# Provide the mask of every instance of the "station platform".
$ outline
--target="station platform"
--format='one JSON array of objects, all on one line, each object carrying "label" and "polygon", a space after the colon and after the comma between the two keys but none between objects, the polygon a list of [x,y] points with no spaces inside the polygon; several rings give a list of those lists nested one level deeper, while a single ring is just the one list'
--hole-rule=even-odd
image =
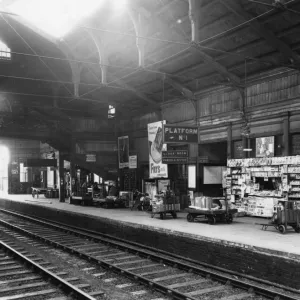
[{"label": "station platform", "polygon": [[4,207],[25,213],[51,219],[72,225],[98,231],[136,242],[142,243],[155,248],[181,255],[185,254],[189,258],[214,265],[223,268],[247,274],[251,276],[259,276],[263,279],[286,284],[300,289],[300,282],[294,284],[292,279],[282,273],[300,274],[300,235],[293,230],[289,230],[283,235],[271,227],[266,231],[261,230],[261,226],[254,223],[267,223],[268,219],[255,217],[239,217],[234,219],[232,224],[220,223],[211,226],[204,221],[191,223],[187,222],[186,217],[187,213],[183,212],[178,213],[178,218],[174,219],[170,216],[162,221],[157,214],[153,219],[148,212],[134,211],[124,208],[107,209],[95,207],[78,206],[69,204],[67,198],[65,203],[61,203],[58,199],[48,199],[41,195],[38,199],[28,195],[0,195],[0,207]]}]

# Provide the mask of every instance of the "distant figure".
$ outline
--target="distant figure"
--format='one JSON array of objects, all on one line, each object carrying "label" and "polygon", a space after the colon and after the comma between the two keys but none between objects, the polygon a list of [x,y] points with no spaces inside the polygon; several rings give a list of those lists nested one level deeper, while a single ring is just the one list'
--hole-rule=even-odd
[{"label": "distant figure", "polygon": [[109,190],[108,196],[117,196],[117,189],[113,184]]}]

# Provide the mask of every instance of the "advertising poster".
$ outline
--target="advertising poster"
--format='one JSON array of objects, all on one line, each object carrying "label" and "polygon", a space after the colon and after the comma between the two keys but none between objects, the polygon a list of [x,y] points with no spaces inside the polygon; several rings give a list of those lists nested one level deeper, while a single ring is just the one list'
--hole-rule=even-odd
[{"label": "advertising poster", "polygon": [[119,167],[120,169],[129,167],[129,137],[127,136],[121,136],[123,137],[118,137],[118,151],[119,163]]},{"label": "advertising poster", "polygon": [[188,188],[195,189],[196,189],[196,166],[194,165],[188,165]]},{"label": "advertising poster", "polygon": [[137,155],[131,155],[133,156],[129,156],[129,168],[132,169],[136,169],[137,167]]},{"label": "advertising poster", "polygon": [[273,157],[274,155],[274,136],[270,137],[268,137],[256,138],[256,157]]},{"label": "advertising poster", "polygon": [[168,167],[166,164],[162,164],[162,151],[166,151],[166,147],[163,143],[163,125],[167,121],[161,121],[157,122],[148,124],[148,138],[149,160],[149,178],[168,178]]}]

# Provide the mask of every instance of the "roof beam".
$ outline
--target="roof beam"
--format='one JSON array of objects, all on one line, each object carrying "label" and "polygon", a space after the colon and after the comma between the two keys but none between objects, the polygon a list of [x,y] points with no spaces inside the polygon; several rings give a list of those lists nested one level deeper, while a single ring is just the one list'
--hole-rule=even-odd
[{"label": "roof beam", "polygon": [[[295,53],[291,48],[291,47],[281,40],[271,31],[265,27],[256,19],[249,23],[250,27],[261,37],[267,41],[269,45],[270,45],[281,53],[283,56],[288,58],[291,63],[297,65],[297,69],[300,69],[300,56]],[[223,5],[229,10],[243,21],[251,20],[254,17],[244,9],[237,1],[233,0],[220,0]]]},{"label": "roof beam", "polygon": [[164,80],[169,84],[176,90],[180,92],[183,96],[191,102],[196,112],[197,108],[196,107],[196,99],[195,95],[191,90],[187,88],[177,81],[173,79],[168,76],[164,76]]},{"label": "roof beam", "polygon": [[217,61],[217,60],[203,52],[196,43],[194,47],[198,53],[201,57],[201,59],[213,67],[213,69],[223,76],[224,77],[235,87],[241,87],[241,80],[238,76],[231,72],[225,67],[218,62]]},{"label": "roof beam", "polygon": [[[150,98],[146,95],[128,84],[122,79],[120,79],[112,75],[112,77],[113,81],[119,85],[119,86],[124,87],[132,92],[141,99],[148,103],[151,107],[156,109],[161,109],[159,104],[154,100]],[[107,66],[103,66],[103,64],[106,60],[106,55],[105,57],[106,52],[104,51],[105,47],[105,42],[100,39],[96,36],[95,36],[94,32],[90,32],[90,34],[94,43],[97,48],[100,61],[99,60],[100,67],[102,71],[102,85],[103,83],[103,72],[105,76],[105,81],[106,79]],[[98,88],[94,89],[95,90],[100,89],[103,85]],[[85,95],[88,94],[87,92]]]},{"label": "roof beam", "polygon": [[196,49],[202,60],[211,65],[217,72],[223,76],[230,82],[231,82],[234,87],[240,88],[241,82],[240,78],[234,74],[228,71],[226,67],[217,62],[214,58],[202,51],[201,47],[199,44],[200,40],[199,39],[200,33],[201,21],[204,17],[204,10],[201,9],[204,0],[198,1],[200,0],[189,0],[189,17],[191,22],[192,42],[194,49]]}]

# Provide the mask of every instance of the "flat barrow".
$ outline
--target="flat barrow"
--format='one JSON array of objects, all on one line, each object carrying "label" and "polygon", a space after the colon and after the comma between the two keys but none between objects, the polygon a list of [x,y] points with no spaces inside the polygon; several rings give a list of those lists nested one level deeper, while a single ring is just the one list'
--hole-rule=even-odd
[{"label": "flat barrow", "polygon": [[151,218],[152,218],[156,215],[154,214],[158,214],[160,215],[160,219],[165,219],[167,214],[170,214],[174,219],[177,218],[177,212],[181,211],[180,210],[180,204],[173,204],[161,205],[153,204],[152,207]]},{"label": "flat barrow", "polygon": [[188,212],[187,219],[188,222],[194,222],[195,219],[201,216],[204,216],[206,220],[207,219],[209,224],[213,225],[217,223],[218,222],[225,222],[229,224],[232,223],[234,214],[237,213],[237,209],[230,209],[226,210],[222,209],[214,210],[204,210],[198,209],[188,208],[184,211]]}]

